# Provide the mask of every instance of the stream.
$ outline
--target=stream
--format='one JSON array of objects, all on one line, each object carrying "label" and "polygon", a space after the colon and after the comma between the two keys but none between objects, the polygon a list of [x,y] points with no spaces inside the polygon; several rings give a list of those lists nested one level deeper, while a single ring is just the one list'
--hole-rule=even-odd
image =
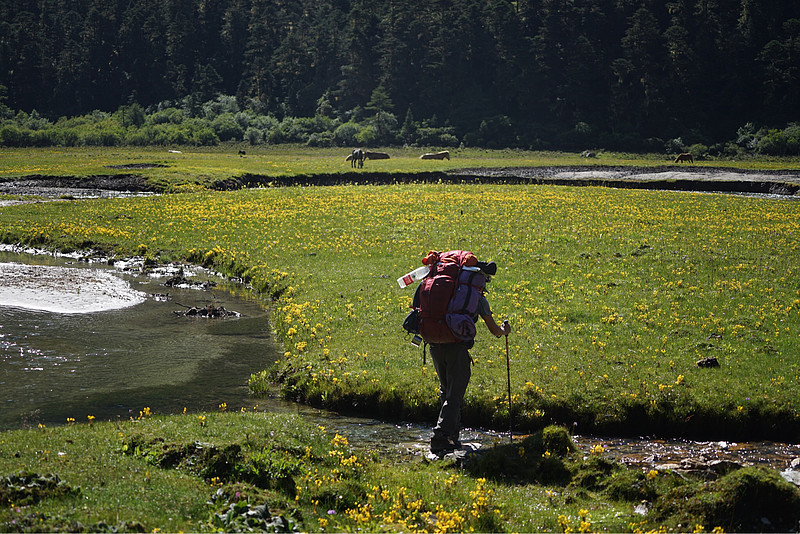
[{"label": "stream", "polygon": [[[257,399],[249,395],[247,383],[250,374],[266,367],[271,359],[279,358],[281,351],[272,336],[267,312],[253,292],[203,269],[172,266],[143,271],[141,262],[89,263],[75,257],[20,253],[4,246],[0,253],[0,430],[65,424],[68,418],[84,422],[90,414],[100,420],[135,417],[146,407],[157,413],[215,411],[225,402],[228,410],[244,409],[297,414],[348,437],[352,444],[381,452],[424,455],[430,435],[430,425],[388,422],[337,414],[281,400],[277,395]],[[746,465],[759,465],[786,470],[793,458],[800,458],[800,445],[766,442],[751,443],[711,442],[573,436],[576,443],[585,454],[602,445],[605,454],[627,464],[647,469],[660,465],[699,460],[704,462],[727,460]],[[505,432],[465,429],[461,440],[488,445],[523,439]],[[186,315],[186,310],[210,308],[239,312],[239,317],[207,318]],[[166,288],[165,282],[181,275],[188,283]]]}]

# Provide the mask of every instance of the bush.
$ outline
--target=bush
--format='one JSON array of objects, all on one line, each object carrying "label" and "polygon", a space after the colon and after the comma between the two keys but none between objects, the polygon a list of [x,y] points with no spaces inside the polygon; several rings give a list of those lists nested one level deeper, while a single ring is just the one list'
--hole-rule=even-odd
[{"label": "bush", "polygon": [[220,141],[242,140],[244,134],[244,130],[235,119],[234,113],[225,113],[218,116],[212,121],[211,125],[215,133]]},{"label": "bush", "polygon": [[333,138],[333,134],[330,132],[323,132],[321,133],[315,133],[310,135],[306,145],[316,147],[330,147],[334,146]]},{"label": "bush", "polygon": [[333,133],[333,141],[336,146],[352,146],[356,144],[356,137],[360,130],[359,124],[352,122],[347,122],[342,124],[335,129]]},{"label": "bush", "polygon": [[681,137],[677,137],[669,140],[664,143],[664,149],[667,154],[681,153],[685,152],[685,145]]},{"label": "bush", "polygon": [[80,137],[78,132],[74,129],[59,129],[59,144],[63,146],[78,146],[80,143]]},{"label": "bush", "polygon": [[218,144],[220,140],[212,129],[208,127],[203,127],[192,130],[191,140],[192,144],[200,146],[214,146]]},{"label": "bush", "polygon": [[251,127],[256,128],[262,131],[262,135],[266,130],[267,131],[278,126],[280,122],[274,117],[270,115],[257,115],[251,120],[250,125]]},{"label": "bush", "polygon": [[216,99],[205,102],[202,106],[202,110],[205,117],[212,120],[223,114],[233,114],[238,112],[239,108],[235,96],[225,95],[219,95]]},{"label": "bush", "polygon": [[378,137],[377,133],[372,125],[361,128],[355,137],[357,144],[361,145],[372,146],[376,144]]},{"label": "bush", "polygon": [[786,153],[787,149],[787,142],[785,136],[782,131],[774,129],[768,131],[766,134],[756,141],[755,147],[758,153],[772,155],[782,155]]},{"label": "bush", "polygon": [[0,128],[0,145],[11,147],[18,147],[27,146],[29,143],[29,133],[15,125],[8,124]]},{"label": "bush", "polygon": [[125,134],[120,130],[114,130],[106,128],[87,131],[83,137],[83,144],[90,146],[117,146],[121,144]]},{"label": "bush", "polygon": [[499,149],[514,146],[516,139],[514,128],[509,117],[504,115],[499,115],[482,121],[477,132],[471,132],[468,137],[469,144],[494,149]]},{"label": "bush", "polygon": [[263,143],[264,136],[262,131],[257,128],[249,127],[246,131],[244,135],[245,140],[251,145],[257,145]]},{"label": "bush", "polygon": [[416,145],[421,146],[454,147],[459,145],[458,138],[454,135],[455,129],[451,127],[423,127],[416,130]]},{"label": "bush", "polygon": [[[706,524],[722,526],[725,531],[733,532],[780,531],[790,531],[796,528],[800,517],[800,491],[782,478],[776,471],[755,467],[740,469],[718,480],[711,491],[700,491],[693,498],[683,500],[679,506],[686,506],[687,510],[695,516],[704,517]],[[659,508],[673,506],[675,501],[659,503]],[[675,513],[666,509],[664,513]]]},{"label": "bush", "polygon": [[709,148],[706,145],[699,143],[690,146],[687,151],[693,155],[694,159],[701,159],[708,155]]},{"label": "bush", "polygon": [[184,121],[185,117],[181,110],[174,108],[169,108],[157,111],[148,117],[148,123],[153,124],[180,124]]}]

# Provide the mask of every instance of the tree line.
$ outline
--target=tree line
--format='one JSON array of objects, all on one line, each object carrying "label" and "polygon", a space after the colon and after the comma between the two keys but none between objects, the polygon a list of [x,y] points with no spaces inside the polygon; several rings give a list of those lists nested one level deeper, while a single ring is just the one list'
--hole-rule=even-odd
[{"label": "tree line", "polygon": [[348,0],[10,0],[0,3],[0,115],[3,119],[1,144],[112,144],[141,142],[207,144],[223,141],[386,144],[397,143],[567,149],[594,147],[641,150],[700,145],[720,151],[743,147],[773,153],[799,152],[800,70],[800,3],[791,0]]}]

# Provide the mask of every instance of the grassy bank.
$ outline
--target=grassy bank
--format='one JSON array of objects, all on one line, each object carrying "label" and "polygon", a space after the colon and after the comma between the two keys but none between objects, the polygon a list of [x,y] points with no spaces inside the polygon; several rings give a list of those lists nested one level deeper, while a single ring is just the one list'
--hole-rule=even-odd
[{"label": "grassy bank", "polygon": [[[204,191],[148,198],[52,202],[0,207],[0,241],[68,250],[91,249],[118,256],[141,254],[158,261],[192,261],[244,278],[271,300],[273,326],[285,348],[284,356],[250,379],[255,392],[277,379],[287,397],[356,413],[432,421],[436,411],[436,377],[400,329],[413,289],[399,289],[394,279],[415,267],[429,249],[467,248],[500,265],[488,293],[496,316],[511,319],[510,356],[515,427],[533,432],[527,440],[496,446],[463,470],[448,462],[425,463],[413,456],[382,457],[295,418],[271,414],[228,412],[166,416],[143,411],[130,421],[100,422],[75,414],[82,424],[0,433],[0,530],[234,531],[255,528],[295,527],[310,531],[687,531],[752,531],[767,528],[789,530],[797,526],[800,493],[772,472],[750,468],[731,472],[711,482],[667,471],[629,469],[605,459],[602,450],[572,452],[566,431],[545,425],[559,423],[582,432],[795,439],[800,428],[798,362],[800,287],[797,283],[799,204],[790,201],[685,193],[540,186],[409,184],[379,186],[295,187],[216,193]],[[480,327],[465,417],[466,424],[508,428],[505,345]],[[199,185],[250,170],[232,168],[257,157],[208,152],[207,163],[152,180]],[[154,160],[156,152],[102,154],[116,165]],[[72,152],[28,173],[52,174],[84,157]],[[697,360],[714,357],[721,367],[701,368]],[[289,160],[310,161],[295,151],[282,160],[293,173]],[[9,159],[3,159],[3,177],[11,176]]]},{"label": "grassy bank", "polygon": [[[800,429],[798,352],[800,295],[797,283],[799,205],[795,202],[701,194],[539,186],[464,185],[395,185],[247,190],[228,193],[203,192],[150,198],[46,203],[5,207],[0,210],[1,240],[66,249],[93,248],[117,255],[143,254],[163,261],[184,260],[204,264],[243,278],[274,299],[273,325],[286,350],[283,357],[250,379],[255,392],[277,379],[286,397],[335,409],[405,419],[432,420],[437,410],[437,381],[433,368],[407,340],[400,326],[414,289],[400,289],[394,279],[417,266],[428,249],[466,248],[500,265],[488,294],[497,318],[509,318],[514,330],[510,339],[513,421],[521,429],[534,430],[550,423],[573,425],[582,433],[681,435],[694,437],[794,439]],[[464,413],[466,424],[508,428],[504,342],[493,338],[483,329],[473,352],[476,363]],[[698,360],[715,357],[720,367],[697,367]]]},{"label": "grassy bank", "polygon": [[[751,467],[727,474],[712,482],[668,471],[629,469],[604,458],[602,447],[584,454],[576,451],[565,430],[551,427],[513,444],[499,444],[459,469],[452,460],[428,463],[411,456],[382,457],[349,443],[345,437],[308,424],[296,417],[259,413],[223,412],[162,417],[145,409],[129,421],[71,423],[62,427],[0,433],[0,530],[7,532],[45,531],[98,532],[216,531],[407,532],[548,532],[751,531],[763,528],[765,517],[776,531],[796,527],[800,505],[800,492],[771,471]],[[646,516],[633,511],[637,506],[650,510]]]},{"label": "grassy bank", "polygon": [[[135,174],[144,177],[152,187],[161,190],[183,190],[200,187],[209,188],[216,182],[245,175],[273,177],[353,172],[349,162],[344,161],[349,149],[335,148],[316,148],[288,145],[253,147],[242,145],[224,145],[213,148],[181,147],[178,153],[162,148],[52,148],[0,149],[0,181],[33,175],[80,177]],[[601,152],[594,158],[584,158],[575,153],[553,152],[536,152],[517,150],[452,149],[452,160],[420,160],[418,156],[428,150],[424,148],[398,148],[382,149],[392,156],[387,160],[367,160],[363,171],[394,173],[411,173],[485,167],[525,167],[575,165],[602,165],[647,166],[671,164],[673,156],[662,154],[647,155]],[[760,158],[756,159],[717,159],[695,162],[699,166],[718,166],[746,169],[777,170],[798,168],[797,158]],[[245,150],[246,156],[239,155],[239,150]]]}]

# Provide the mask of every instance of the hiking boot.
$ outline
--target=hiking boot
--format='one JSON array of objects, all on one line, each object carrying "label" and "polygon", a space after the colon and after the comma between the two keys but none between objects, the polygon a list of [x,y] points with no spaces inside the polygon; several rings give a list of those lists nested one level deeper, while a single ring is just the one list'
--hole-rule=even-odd
[{"label": "hiking boot", "polygon": [[430,449],[432,453],[439,455],[448,454],[446,453],[452,452],[461,448],[461,443],[455,443],[451,440],[446,438],[441,438],[435,437],[431,439],[431,444]]}]

